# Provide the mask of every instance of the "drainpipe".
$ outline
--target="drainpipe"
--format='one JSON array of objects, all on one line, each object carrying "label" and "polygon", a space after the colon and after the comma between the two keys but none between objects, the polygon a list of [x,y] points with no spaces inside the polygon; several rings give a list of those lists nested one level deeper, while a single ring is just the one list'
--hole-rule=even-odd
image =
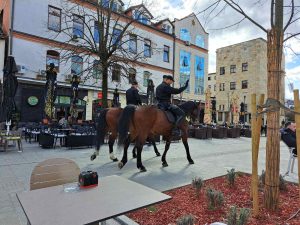
[{"label": "drainpipe", "polygon": [[13,45],[13,38],[14,22],[14,14],[15,4],[15,0],[11,0],[10,13],[11,11],[10,21],[11,19],[10,27],[9,42],[9,55],[12,55]]},{"label": "drainpipe", "polygon": [[[173,62],[172,68],[173,72],[172,75],[175,80],[175,62],[176,58],[175,55],[176,41],[175,43],[176,39],[176,36],[174,30],[175,29],[173,26],[173,35],[172,33],[173,37],[173,60],[172,58]],[[171,101],[173,104],[173,94],[172,97]],[[174,83],[173,82],[172,87],[174,87]]]}]

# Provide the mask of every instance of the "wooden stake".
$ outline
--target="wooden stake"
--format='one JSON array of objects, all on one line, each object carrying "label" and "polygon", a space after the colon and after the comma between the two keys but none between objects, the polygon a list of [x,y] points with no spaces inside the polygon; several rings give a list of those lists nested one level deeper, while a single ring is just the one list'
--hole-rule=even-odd
[{"label": "wooden stake", "polygon": [[[259,150],[260,136],[260,132],[262,124],[262,115],[260,115],[256,116],[256,112],[260,112],[261,112],[261,108],[257,111],[256,104],[256,94],[252,94],[251,99],[251,103],[252,119],[251,123],[252,131],[252,175],[251,196],[253,199],[253,213],[254,217],[258,216],[259,210],[258,186],[258,158]],[[259,105],[262,105],[264,102],[264,94],[261,94],[260,97],[259,101]]]},{"label": "wooden stake", "polygon": [[[300,146],[300,116],[299,114],[295,114],[296,130],[296,138],[297,136],[296,142],[296,146],[299,146]],[[299,90],[297,89],[295,90],[294,91],[294,98],[295,112],[296,112],[300,113],[300,107],[299,94]],[[299,198],[300,196],[300,160],[299,147],[298,147],[297,151],[298,151],[297,155],[298,159],[298,174],[299,192]]]}]

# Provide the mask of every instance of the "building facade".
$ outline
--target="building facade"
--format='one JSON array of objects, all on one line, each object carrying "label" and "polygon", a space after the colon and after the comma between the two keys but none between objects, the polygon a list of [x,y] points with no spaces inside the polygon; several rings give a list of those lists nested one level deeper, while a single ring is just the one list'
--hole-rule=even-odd
[{"label": "building facade", "polygon": [[[267,97],[267,41],[261,38],[256,39],[236,44],[217,49],[216,54],[216,90],[214,94],[216,98],[217,118],[218,123],[228,122],[232,122],[231,102],[234,95],[239,97],[238,103],[244,103],[245,117],[241,122],[245,122],[249,123],[251,118],[251,110],[250,106],[251,102],[251,94],[255,93],[258,97],[261,94],[265,94],[265,100]],[[281,91],[282,101],[283,102],[285,91],[284,79],[282,79]],[[283,64],[284,66],[284,59]]]},{"label": "building facade", "polygon": [[177,19],[173,22],[175,29],[175,35],[176,37],[175,44],[174,77],[175,77],[175,87],[183,86],[188,78],[190,81],[189,86],[184,93],[180,96],[175,96],[176,99],[183,100],[204,100],[205,80],[207,76],[208,70],[208,34],[204,29],[194,13],[193,13],[181,19]]},{"label": "building facade", "polygon": [[[58,91],[55,106],[57,114],[69,114],[72,91],[70,83],[70,79],[73,74],[81,74],[81,82],[79,86],[79,99],[78,106],[80,119],[91,120],[97,106],[97,100],[101,91],[102,82],[101,78],[92,76],[85,71],[88,66],[97,60],[91,61],[83,55],[74,55],[67,61],[62,62],[62,44],[67,42],[67,37],[60,31],[67,27],[62,20],[64,7],[67,2],[68,8],[82,7],[92,15],[97,12],[97,8],[89,1],[74,1],[46,0],[42,1],[28,0],[0,0],[0,11],[3,16],[2,25],[4,33],[9,37],[7,53],[14,56],[19,69],[18,76],[19,85],[16,97],[16,103],[20,113],[22,121],[41,121],[43,114],[44,91],[45,81],[45,72],[50,63],[54,63],[58,72],[57,78],[58,84]],[[125,24],[128,19],[133,20],[129,29],[136,38],[128,41],[128,48],[137,52],[143,52],[144,58],[135,63],[129,71],[139,83],[141,96],[146,96],[147,83],[150,78],[156,87],[162,81],[162,75],[172,75],[177,74],[179,66],[174,67],[174,63],[180,60],[181,49],[192,54],[190,60],[190,73],[189,77],[191,81],[191,98],[199,99],[203,92],[204,78],[207,74],[208,36],[206,32],[199,41],[202,47],[197,47],[194,43],[186,46],[180,38],[180,24],[187,19],[172,22],[167,19],[154,23],[150,21],[154,18],[144,5],[139,5],[124,9],[124,5],[121,0],[116,0],[113,6],[114,14],[120,18],[121,23]],[[96,21],[91,21],[83,15],[74,14],[70,20],[71,31],[75,39],[67,44],[73,46],[80,45],[79,35],[90,35],[95,39],[95,33],[90,34],[85,24],[80,23],[80,18],[93,24]],[[130,87],[130,79],[121,78],[119,73],[118,78],[114,77],[113,67],[108,84],[109,89],[108,98],[112,102],[114,89],[117,88],[120,95],[120,103],[123,108],[126,104],[124,92]],[[194,30],[193,26],[202,29],[200,33],[204,31],[199,22],[195,18],[184,27],[189,30]],[[33,106],[28,103],[31,97],[36,97],[39,102]],[[199,72],[194,73],[194,59],[199,63]],[[142,16],[136,17],[137,13],[143,11]],[[191,39],[196,40],[193,33]],[[197,89],[197,96],[193,93]],[[175,25],[179,27],[176,31]],[[181,83],[185,80],[181,78]]]}]

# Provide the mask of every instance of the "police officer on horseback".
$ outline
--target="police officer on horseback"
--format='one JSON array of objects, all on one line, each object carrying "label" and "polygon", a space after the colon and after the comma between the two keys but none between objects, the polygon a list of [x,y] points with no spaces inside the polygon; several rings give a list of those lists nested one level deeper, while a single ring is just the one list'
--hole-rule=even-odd
[{"label": "police officer on horseback", "polygon": [[132,84],[131,88],[126,91],[126,99],[127,105],[140,105],[142,104],[139,93],[137,92],[139,92],[137,88],[138,88],[138,84],[137,81],[133,81]]},{"label": "police officer on horseback", "polygon": [[176,120],[175,125],[178,126],[184,117],[185,115],[184,111],[179,108],[178,106],[171,104],[171,95],[174,94],[179,94],[185,90],[188,86],[189,82],[189,80],[186,81],[185,86],[179,88],[175,88],[171,87],[171,85],[174,81],[173,77],[169,75],[164,75],[163,77],[163,81],[156,89],[156,98],[158,102],[158,107],[163,110],[169,110],[176,116]]}]

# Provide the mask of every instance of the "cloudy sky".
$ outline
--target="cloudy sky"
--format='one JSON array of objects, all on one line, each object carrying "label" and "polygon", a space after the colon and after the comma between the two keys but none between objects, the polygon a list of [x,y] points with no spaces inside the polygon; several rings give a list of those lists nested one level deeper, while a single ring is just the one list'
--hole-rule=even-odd
[{"label": "cloudy sky", "polygon": [[[266,34],[262,30],[245,19],[238,25],[225,29],[220,29],[236,23],[242,19],[243,17],[229,7],[228,6],[224,8],[224,3],[219,4],[215,10],[210,14],[210,10],[204,13],[198,13],[205,9],[216,0],[149,0],[147,4],[149,9],[154,16],[159,18],[163,18],[167,17],[171,19],[184,17],[193,12],[197,15],[201,23],[209,34],[209,72],[216,72],[215,64],[216,58],[215,52],[217,48],[261,37],[266,39]],[[293,51],[288,48],[285,48],[286,74],[286,98],[292,98],[293,94],[288,89],[288,83],[293,83],[295,89],[300,89],[300,56],[295,55],[292,51],[300,53],[300,35],[299,40],[295,39],[291,39],[286,45],[292,47]],[[237,1],[246,13],[266,29],[270,28],[270,4],[271,0],[237,0]],[[300,19],[287,31],[290,33],[300,32]],[[141,0],[129,0],[124,2],[130,2],[131,5],[138,4],[142,2]],[[286,21],[288,18],[290,8],[286,6],[285,19]],[[300,6],[300,0],[295,0],[295,5]],[[290,1],[286,0],[284,4],[289,5]],[[300,12],[296,17],[296,18],[300,16]]]}]

